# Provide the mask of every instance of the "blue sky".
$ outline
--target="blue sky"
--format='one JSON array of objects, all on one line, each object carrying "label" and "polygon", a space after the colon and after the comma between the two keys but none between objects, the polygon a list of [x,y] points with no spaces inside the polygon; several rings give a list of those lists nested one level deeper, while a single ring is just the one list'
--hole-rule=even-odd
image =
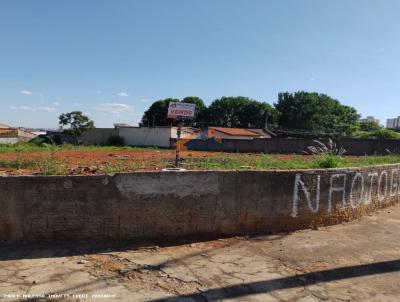
[{"label": "blue sky", "polygon": [[242,95],[271,103],[276,101],[278,92],[304,90],[325,93],[357,108],[362,115],[375,115],[383,121],[387,118],[400,115],[399,96],[400,76],[400,0],[336,0],[332,1],[314,0],[134,0],[66,0],[62,1],[42,0],[1,0],[0,8],[0,121],[14,126],[57,127],[59,113],[80,109],[90,116],[99,127],[111,127],[114,122],[138,123],[143,112],[153,101],[168,97],[200,96],[208,104],[218,97]]}]

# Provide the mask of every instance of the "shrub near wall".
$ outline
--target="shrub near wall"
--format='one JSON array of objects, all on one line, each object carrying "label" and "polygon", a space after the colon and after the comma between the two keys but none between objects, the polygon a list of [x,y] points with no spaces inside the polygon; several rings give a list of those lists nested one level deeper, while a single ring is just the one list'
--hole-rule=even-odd
[{"label": "shrub near wall", "polygon": [[13,241],[31,241],[126,240],[152,239],[163,241],[189,237],[193,240],[197,238],[214,238],[222,236],[250,234],[263,234],[293,230],[348,221],[381,207],[396,203],[399,199],[400,165],[393,165],[356,169],[277,171],[198,171],[176,172],[142,172],[109,176],[0,177],[0,240]]}]

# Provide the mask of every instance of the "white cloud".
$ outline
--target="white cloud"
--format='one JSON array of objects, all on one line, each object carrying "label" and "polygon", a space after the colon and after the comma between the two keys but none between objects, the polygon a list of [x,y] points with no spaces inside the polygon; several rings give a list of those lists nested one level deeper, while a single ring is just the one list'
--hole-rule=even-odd
[{"label": "white cloud", "polygon": [[58,102],[53,102],[52,104],[55,106],[59,106],[61,104]]},{"label": "white cloud", "polygon": [[118,103],[103,103],[105,104],[100,104],[99,106],[95,108],[96,110],[107,114],[111,114],[115,115],[123,113],[128,113],[133,112],[133,107],[126,104]]},{"label": "white cloud", "polygon": [[116,94],[118,96],[123,97],[127,97],[130,95],[126,92],[120,92]]},{"label": "white cloud", "polygon": [[35,94],[31,91],[27,90],[23,90],[19,92],[24,95],[28,95],[31,96]]},{"label": "white cloud", "polygon": [[9,109],[16,110],[26,111],[37,112],[41,111],[48,112],[55,111],[56,109],[55,107],[45,106],[32,107],[28,106],[17,106],[13,105],[9,107],[11,108]]},{"label": "white cloud", "polygon": [[31,96],[36,96],[34,95],[42,97],[43,95],[43,93],[36,93],[29,90],[21,90],[20,93],[24,95]]}]

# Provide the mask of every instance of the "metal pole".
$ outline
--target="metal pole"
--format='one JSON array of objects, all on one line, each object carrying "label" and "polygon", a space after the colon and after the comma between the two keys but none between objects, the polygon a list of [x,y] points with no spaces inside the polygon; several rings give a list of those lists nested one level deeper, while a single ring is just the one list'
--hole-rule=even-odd
[{"label": "metal pole", "polygon": [[175,167],[178,168],[179,168],[180,164],[180,142],[182,127],[182,121],[180,120],[178,125],[177,134],[176,150],[175,163]]}]

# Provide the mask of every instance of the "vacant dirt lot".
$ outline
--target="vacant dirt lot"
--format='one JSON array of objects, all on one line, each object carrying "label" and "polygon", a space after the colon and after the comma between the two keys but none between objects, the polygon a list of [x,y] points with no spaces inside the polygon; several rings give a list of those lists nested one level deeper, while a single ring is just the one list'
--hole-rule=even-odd
[{"label": "vacant dirt lot", "polygon": [[[22,145],[0,146],[0,176],[9,175],[75,175],[108,174],[123,172],[158,170],[174,166],[175,156],[175,151],[171,150],[148,148],[122,147],[69,146],[37,146],[28,144]],[[330,152],[314,155],[251,154],[239,153],[207,152],[195,151],[182,151],[181,156],[181,167],[191,170],[276,170],[322,168],[335,168],[354,167],[400,163],[400,155],[395,154],[384,156],[339,156]]]},{"label": "vacant dirt lot", "polygon": [[[107,168],[114,168],[129,171],[158,170],[173,164],[175,157],[175,150],[79,150],[62,150],[64,151],[50,152],[46,151],[17,153],[6,153],[0,154],[0,160],[11,161],[19,160],[33,162],[33,161],[40,162],[40,160],[51,159],[56,164],[65,164],[67,170],[65,174],[91,174],[104,173]],[[23,168],[19,169],[15,167],[0,167],[0,172],[6,173],[10,175],[29,175],[38,172],[38,168]],[[201,158],[208,157],[218,154],[207,152],[182,152],[182,157],[191,157]]]},{"label": "vacant dirt lot", "polygon": [[[43,151],[12,153],[0,153],[0,175],[31,175],[42,171],[40,168],[35,166],[35,162],[39,163],[45,160],[49,164],[63,166],[63,170],[61,174],[100,174],[112,172],[122,172],[160,170],[164,168],[173,166],[175,158],[175,150],[129,150],[119,149],[112,150],[90,149],[88,150],[62,150],[54,152]],[[181,151],[182,162],[182,166],[188,169],[207,169],[207,166],[191,165],[185,165],[194,161],[198,162],[212,157],[216,157],[229,159],[235,157],[235,154],[230,154],[218,152]],[[301,161],[311,161],[314,157],[305,155],[270,155],[275,160],[287,161],[294,158]],[[243,153],[241,156],[255,159],[261,155],[256,154],[247,155]]]},{"label": "vacant dirt lot", "polygon": [[153,242],[120,245],[106,244],[102,246],[84,243],[52,246],[0,246],[0,301],[183,301],[286,301],[305,302],[328,301],[400,301],[400,206],[394,206],[351,223],[312,230],[267,236],[223,239],[214,241],[159,246]]}]

